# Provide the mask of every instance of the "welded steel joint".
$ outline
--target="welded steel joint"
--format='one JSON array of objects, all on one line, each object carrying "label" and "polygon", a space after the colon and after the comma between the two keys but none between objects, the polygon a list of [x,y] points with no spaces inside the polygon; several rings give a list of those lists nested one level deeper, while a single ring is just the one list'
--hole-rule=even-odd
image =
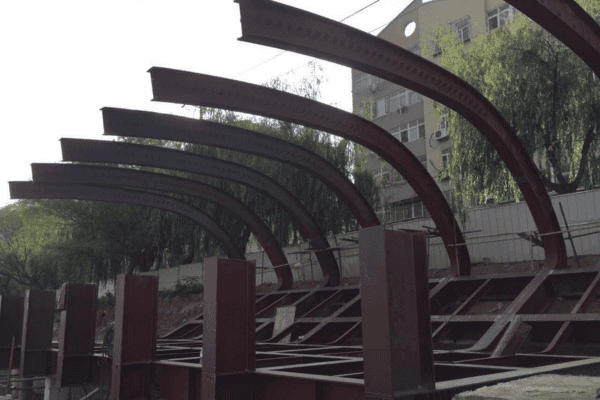
[{"label": "welded steel joint", "polygon": [[[559,224],[548,194],[542,182],[538,169],[508,123],[490,102],[470,85],[452,73],[427,60],[389,42],[332,20],[288,6],[270,1],[258,0],[240,0],[243,41],[266,45],[317,57],[374,75],[422,94],[455,110],[477,128],[496,149],[516,181],[526,200],[539,232],[546,233],[559,231]],[[562,235],[546,235],[543,240],[546,256],[546,265],[561,268],[567,265],[566,249]]]}]

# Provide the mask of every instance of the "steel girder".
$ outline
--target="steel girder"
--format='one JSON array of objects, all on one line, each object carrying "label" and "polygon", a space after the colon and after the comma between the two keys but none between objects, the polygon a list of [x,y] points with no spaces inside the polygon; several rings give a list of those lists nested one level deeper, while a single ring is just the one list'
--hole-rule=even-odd
[{"label": "steel girder", "polygon": [[187,196],[205,199],[213,203],[219,204],[238,217],[251,228],[256,238],[261,244],[275,269],[278,282],[277,290],[288,290],[293,288],[293,278],[289,264],[284,252],[271,231],[260,218],[248,206],[229,194],[211,185],[198,181],[181,178],[165,174],[154,173],[129,169],[67,164],[50,164],[32,163],[32,174],[34,182],[51,182],[103,186],[119,186],[170,193],[177,193]]},{"label": "steel girder", "polygon": [[293,122],[331,133],[354,141],[374,151],[395,168],[404,177],[424,203],[439,230],[449,256],[453,273],[460,275],[470,275],[470,258],[466,246],[453,246],[457,244],[464,244],[464,237],[444,196],[435,181],[411,151],[388,132],[373,123],[355,115],[310,99],[257,85],[212,76],[155,67],[150,70],[153,88],[154,100],[221,108],[264,116]]},{"label": "steel girder", "polygon": [[251,187],[271,197],[282,207],[292,215],[303,237],[309,240],[310,247],[317,250],[316,255],[323,274],[323,286],[339,286],[339,270],[337,262],[331,250],[328,241],[306,208],[286,189],[274,180],[267,176],[247,167],[235,163],[181,151],[152,146],[94,140],[66,139],[62,138],[61,143],[64,161],[91,162],[96,162],[138,165],[179,170],[200,174],[213,176],[232,181]]},{"label": "steel girder", "polygon": [[573,0],[507,0],[507,2],[522,12],[558,39],[568,47],[579,57],[600,77],[600,25]]},{"label": "steel girder", "polygon": [[[422,94],[455,110],[478,129],[495,148],[507,166],[523,194],[539,232],[543,234],[561,230],[549,196],[541,180],[539,171],[524,147],[508,123],[491,103],[470,85],[452,73],[425,59],[387,41],[323,17],[285,5],[265,0],[240,0],[242,36],[239,40],[280,48],[323,59],[353,68],[374,75]],[[567,267],[566,247],[561,234],[543,236],[547,266],[561,268]],[[226,93],[230,90],[223,86],[222,91]]]},{"label": "steel girder", "polygon": [[201,225],[225,245],[227,257],[235,259],[245,260],[244,252],[238,249],[233,239],[219,226],[217,222],[200,210],[180,200],[167,196],[142,191],[108,187],[99,187],[87,185],[52,183],[38,183],[23,181],[14,181],[9,183],[11,199],[71,199],[131,204],[167,210],[189,218]]},{"label": "steel girder", "polygon": [[373,209],[352,182],[327,160],[319,155],[300,146],[272,136],[236,127],[203,120],[198,120],[170,115],[139,111],[110,108],[102,108],[105,135],[144,137],[193,143],[209,146],[226,148],[237,151],[264,156],[296,167],[308,172],[329,187],[338,197],[344,201],[363,228],[379,225],[380,223]]}]

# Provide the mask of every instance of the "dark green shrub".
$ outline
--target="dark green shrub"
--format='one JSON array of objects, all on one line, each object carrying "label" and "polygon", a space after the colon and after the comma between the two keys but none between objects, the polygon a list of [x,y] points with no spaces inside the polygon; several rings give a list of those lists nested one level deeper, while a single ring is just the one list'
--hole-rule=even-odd
[{"label": "dark green shrub", "polygon": [[113,293],[109,292],[108,291],[105,295],[98,299],[98,303],[97,306],[98,308],[113,307],[115,306],[115,297]]}]

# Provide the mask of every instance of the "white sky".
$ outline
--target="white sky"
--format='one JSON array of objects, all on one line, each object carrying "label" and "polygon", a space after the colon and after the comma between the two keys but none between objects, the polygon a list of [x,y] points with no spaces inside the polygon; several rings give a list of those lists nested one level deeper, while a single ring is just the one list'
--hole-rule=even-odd
[{"label": "white sky", "polygon": [[[62,160],[59,139],[63,137],[113,140],[102,136],[101,108],[107,106],[186,115],[186,110],[176,105],[150,102],[152,95],[148,68],[159,66],[197,72],[260,84],[279,76],[286,76],[292,83],[308,73],[307,64],[312,58],[288,52],[256,68],[251,68],[279,54],[281,50],[237,41],[241,34],[239,6],[231,0],[108,0],[103,2],[34,0],[29,2],[7,1],[0,6],[1,92],[4,104],[0,109],[2,136],[0,155],[0,208],[11,202],[7,181],[31,180],[30,164],[34,162],[58,162]],[[381,0],[344,22],[363,31],[377,33],[409,4],[412,0]],[[319,60],[329,81],[322,85],[322,101],[346,110],[351,111],[351,88],[350,69]],[[376,0],[285,0],[280,2],[339,21]]]}]

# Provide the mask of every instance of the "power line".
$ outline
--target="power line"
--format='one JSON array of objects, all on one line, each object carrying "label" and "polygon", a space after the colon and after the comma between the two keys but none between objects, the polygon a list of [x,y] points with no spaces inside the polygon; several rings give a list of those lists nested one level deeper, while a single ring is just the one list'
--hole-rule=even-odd
[{"label": "power line", "polygon": [[[237,74],[238,76],[243,75],[265,64],[282,55],[286,53],[288,51],[281,51],[281,52],[270,58]],[[339,21],[337,22],[342,22],[363,11],[382,0],[376,0],[371,3],[351,14]],[[381,26],[370,32],[369,32],[369,33],[373,32],[375,30],[380,28]],[[289,73],[289,71],[285,73]],[[316,59],[311,60],[312,61]]]}]

